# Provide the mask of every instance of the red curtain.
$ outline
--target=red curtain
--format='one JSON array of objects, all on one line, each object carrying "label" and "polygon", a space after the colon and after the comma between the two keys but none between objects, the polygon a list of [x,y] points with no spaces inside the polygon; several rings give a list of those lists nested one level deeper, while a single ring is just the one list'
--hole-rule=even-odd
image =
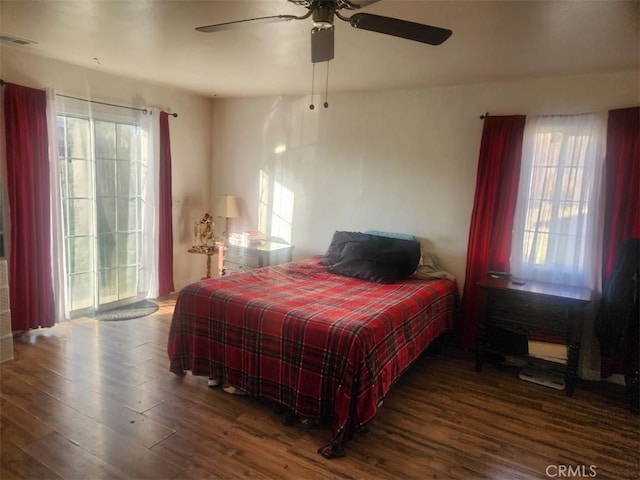
[{"label": "red curtain", "polygon": [[[632,238],[640,238],[640,166],[640,106],[609,111],[607,130],[607,148],[605,158],[605,216],[602,261],[602,274],[603,286],[606,286],[613,269],[616,256],[625,241]],[[615,355],[609,355],[601,349],[601,373],[604,378],[612,374],[625,372],[625,358],[627,342],[623,339],[616,339],[621,342]]]},{"label": "red curtain", "polygon": [[477,327],[482,308],[483,296],[477,286],[478,281],[486,277],[488,270],[509,271],[513,219],[517,196],[520,171],[525,116],[488,116],[484,122],[477,173],[476,188],[469,235],[465,284],[463,290],[461,323],[458,327],[458,339],[463,348],[476,348]]},{"label": "red curtain", "polygon": [[159,255],[158,273],[159,279],[158,292],[159,296],[167,295],[175,290],[173,279],[173,244],[172,221],[172,187],[170,138],[168,114],[165,112],[160,112],[160,157],[159,180]]},{"label": "red curtain", "polygon": [[629,238],[640,238],[640,107],[635,107],[609,111],[607,131],[607,149],[605,159],[605,217],[603,247],[603,283],[607,280],[612,270],[616,254],[624,241]]},{"label": "red curtain", "polygon": [[7,190],[9,201],[11,229],[11,249],[9,261],[9,281],[12,330],[26,330],[39,327],[51,327],[55,322],[55,316],[52,277],[50,237],[50,197],[47,123],[46,108],[47,104],[45,91],[7,83],[4,92],[7,181]]}]

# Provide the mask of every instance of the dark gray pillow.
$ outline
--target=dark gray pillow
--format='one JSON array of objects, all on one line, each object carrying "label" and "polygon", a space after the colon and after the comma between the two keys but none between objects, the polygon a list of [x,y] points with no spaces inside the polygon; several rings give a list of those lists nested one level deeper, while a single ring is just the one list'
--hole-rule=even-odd
[{"label": "dark gray pillow", "polygon": [[377,283],[393,283],[398,280],[408,278],[416,271],[420,258],[420,243],[415,241],[364,234],[357,232],[339,232],[335,233],[327,253],[320,263],[329,267],[329,271],[347,276],[364,279]]},{"label": "dark gray pillow", "polygon": [[338,262],[343,251],[346,246],[354,242],[358,243],[369,240],[371,236],[367,234],[358,232],[336,231],[333,236],[327,251],[323,259],[319,263],[326,266],[332,265]]}]

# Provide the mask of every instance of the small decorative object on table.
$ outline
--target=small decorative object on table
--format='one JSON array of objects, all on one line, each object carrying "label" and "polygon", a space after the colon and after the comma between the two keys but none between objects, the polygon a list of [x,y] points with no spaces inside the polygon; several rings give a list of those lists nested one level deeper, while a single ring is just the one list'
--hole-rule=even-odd
[{"label": "small decorative object on table", "polygon": [[[213,218],[209,213],[205,213],[204,217],[200,220],[195,222],[194,227],[194,234],[196,242],[198,246],[207,247],[211,247],[215,244],[214,235],[215,222]],[[205,253],[204,251],[201,253]]]}]

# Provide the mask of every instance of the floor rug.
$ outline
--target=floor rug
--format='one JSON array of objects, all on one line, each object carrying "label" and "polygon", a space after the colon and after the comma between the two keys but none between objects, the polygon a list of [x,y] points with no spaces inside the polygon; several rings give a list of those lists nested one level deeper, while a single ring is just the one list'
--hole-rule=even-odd
[{"label": "floor rug", "polygon": [[158,305],[148,300],[143,300],[135,303],[116,308],[96,314],[95,319],[102,321],[118,321],[134,319],[150,315],[154,313],[158,310]]}]

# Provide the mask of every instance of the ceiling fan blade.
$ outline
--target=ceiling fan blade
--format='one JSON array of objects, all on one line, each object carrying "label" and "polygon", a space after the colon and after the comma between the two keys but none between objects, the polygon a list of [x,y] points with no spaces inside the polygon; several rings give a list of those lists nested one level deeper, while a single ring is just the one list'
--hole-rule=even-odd
[{"label": "ceiling fan blade", "polygon": [[328,61],[334,59],[334,26],[330,28],[313,28],[311,31],[311,51],[312,63],[316,63]]},{"label": "ceiling fan blade", "polygon": [[200,32],[208,33],[243,27],[284,21],[307,19],[311,12],[309,14],[301,17],[293,15],[280,15],[254,18],[223,23],[197,27],[196,30]]},{"label": "ceiling fan blade", "polygon": [[433,45],[439,45],[451,36],[452,31],[438,27],[387,17],[366,13],[358,13],[351,16],[348,20],[353,27],[403,38]]}]

